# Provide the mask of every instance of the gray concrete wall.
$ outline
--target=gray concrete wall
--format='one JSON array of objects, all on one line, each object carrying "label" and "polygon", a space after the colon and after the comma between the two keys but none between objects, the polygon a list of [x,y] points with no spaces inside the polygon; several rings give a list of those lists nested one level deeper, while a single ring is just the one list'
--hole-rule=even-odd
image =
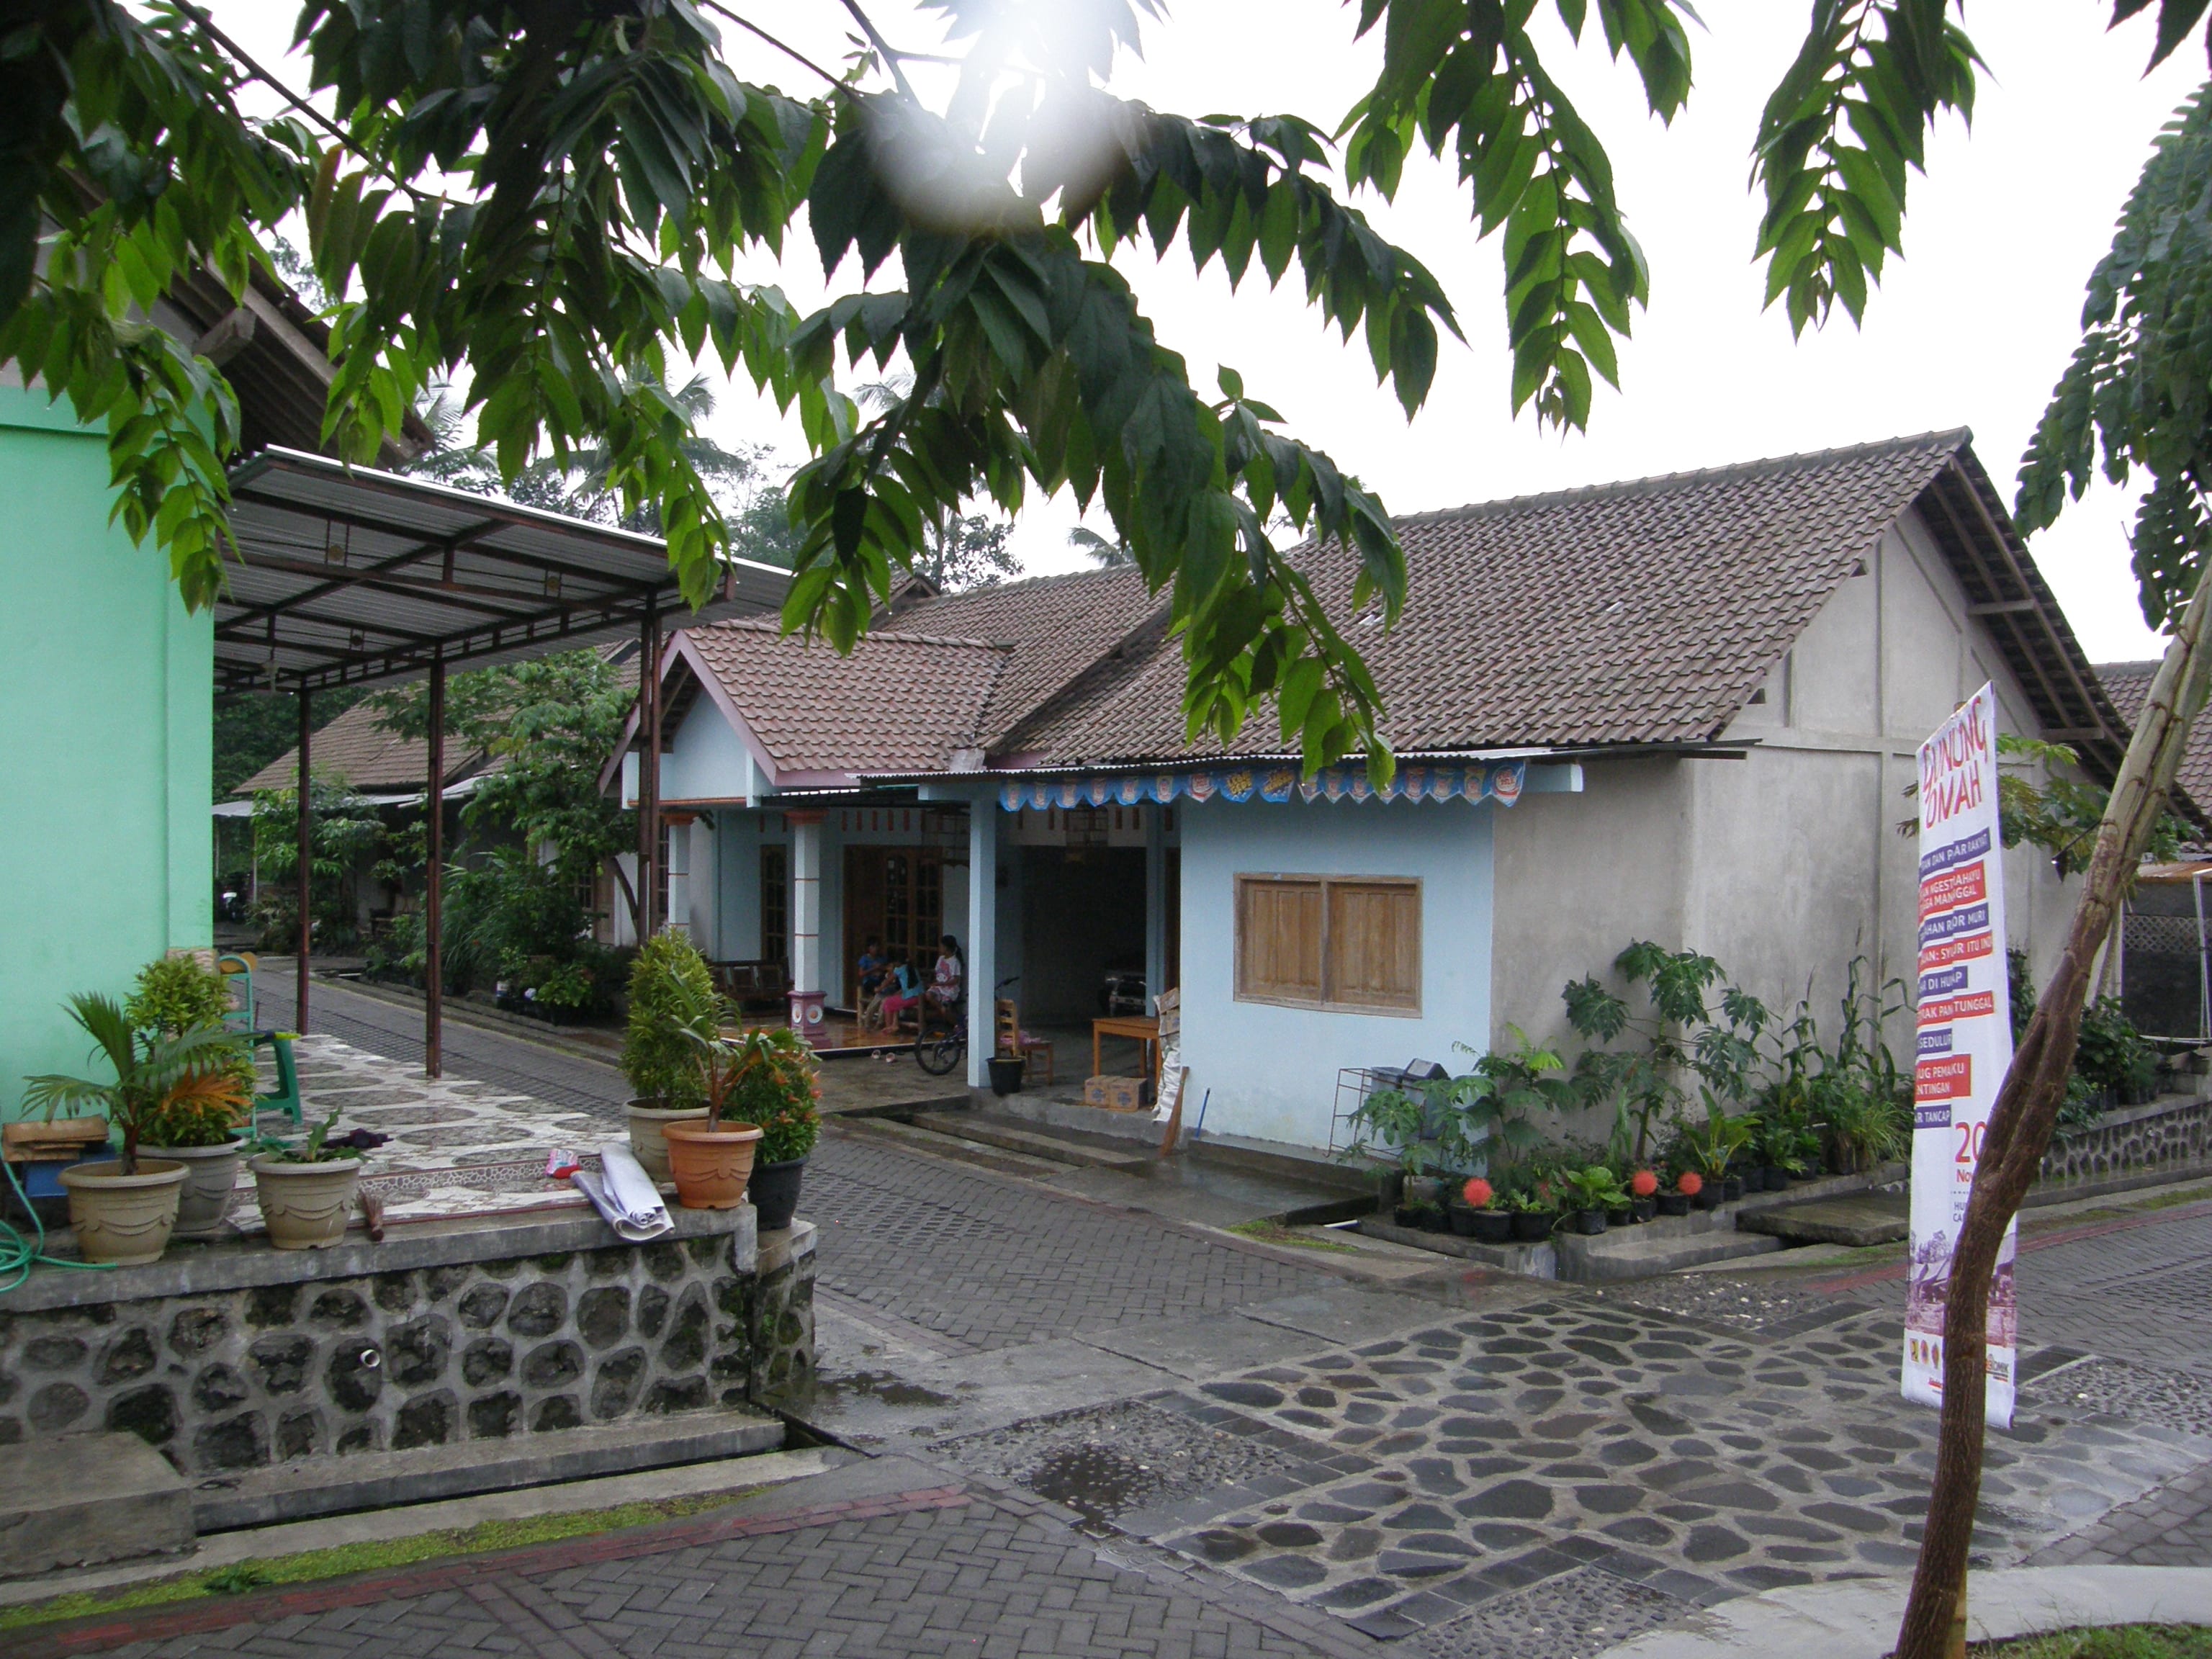
[{"label": "gray concrete wall", "polygon": [[[1496,975],[1491,1042],[1504,1044],[1510,1022],[1546,1043],[1568,1042],[1560,988],[1588,973],[1607,976],[1613,957],[1638,937],[1714,955],[1742,986],[1783,1011],[1809,995],[1825,1035],[1832,1036],[1852,958],[1864,956],[1881,978],[1913,979],[1917,931],[1917,842],[1896,826],[1917,816],[1912,796],[1917,744],[1985,678],[1996,684],[2002,730],[2039,733],[2027,702],[1915,514],[1906,514],[1826,605],[1725,733],[1751,746],[1743,760],[1649,758],[1587,762],[1583,794],[1531,797],[1497,817]],[[2061,943],[2077,884],[2060,884],[2044,854],[2021,848],[2004,857],[2009,943],[2029,951],[2040,983]],[[1890,1029],[1893,1051],[1905,1058],[1907,1029],[1901,1019]]]}]

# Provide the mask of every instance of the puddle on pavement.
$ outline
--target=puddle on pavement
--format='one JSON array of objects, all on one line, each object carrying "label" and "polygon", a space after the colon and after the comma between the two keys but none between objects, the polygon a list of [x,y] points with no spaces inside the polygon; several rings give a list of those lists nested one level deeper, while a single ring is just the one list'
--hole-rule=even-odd
[{"label": "puddle on pavement", "polygon": [[1073,1510],[1084,1518],[1084,1530],[1096,1534],[1108,1530],[1112,1518],[1139,1506],[1170,1483],[1166,1476],[1112,1449],[1093,1443],[1064,1446],[1048,1454],[1023,1480],[1023,1484],[1042,1498]]},{"label": "puddle on pavement", "polygon": [[832,1401],[842,1396],[858,1396],[874,1400],[887,1405],[902,1407],[941,1407],[954,1404],[954,1397],[906,1381],[888,1371],[859,1371],[843,1375],[818,1376],[812,1394],[817,1401]]}]

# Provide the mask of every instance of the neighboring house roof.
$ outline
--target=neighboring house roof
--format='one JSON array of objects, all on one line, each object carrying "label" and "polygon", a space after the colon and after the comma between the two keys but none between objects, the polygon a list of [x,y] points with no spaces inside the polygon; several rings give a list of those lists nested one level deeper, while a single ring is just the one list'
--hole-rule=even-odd
[{"label": "neighboring house roof", "polygon": [[[1352,615],[1356,558],[1340,546],[1293,550],[1325,608],[1365,658],[1382,696],[1387,737],[1400,754],[1698,745],[1717,741],[1802,632],[1903,514],[1918,507],[1921,520],[2048,736],[2074,744],[2093,777],[2111,778],[2127,732],[1960,430],[1414,515],[1395,520],[1409,566],[1408,605],[1387,634],[1374,611]],[[900,600],[849,659],[749,622],[686,630],[708,657],[728,708],[773,753],[772,770],[883,776],[951,769],[956,750],[985,750],[994,767],[1042,769],[1164,764],[1220,757],[1218,744],[1184,741],[1186,665],[1166,605],[1133,568],[1117,568]],[[1233,750],[1243,757],[1284,752],[1273,708],[1256,708]],[[691,689],[672,682],[669,714],[680,720]]]},{"label": "neighboring house roof", "polygon": [[[2119,714],[2126,731],[2132,732],[2160,662],[2153,660],[2099,665],[2094,670]],[[2192,726],[2176,778],[2182,790],[2194,803],[2212,803],[2212,721],[2200,718]]]},{"label": "neighboring house roof", "polygon": [[[1336,546],[1298,555],[1322,602],[1366,659],[1384,702],[1386,735],[1401,754],[1503,748],[1699,744],[1717,738],[1809,623],[1902,513],[1916,505],[2046,727],[2066,732],[2094,770],[2116,765],[2123,729],[1960,431],[1425,514],[1396,520],[1409,567],[1409,600],[1398,625],[1386,635],[1373,614],[1347,621],[1356,560]],[[1172,762],[1220,750],[1182,742],[1184,665],[1176,641],[1163,637],[1144,651],[1102,662],[1006,733],[998,747],[1030,767]],[[1284,747],[1271,709],[1256,709],[1235,748],[1240,756],[1279,753]]]},{"label": "neighboring house roof", "polygon": [[[368,703],[357,703],[313,733],[309,741],[309,763],[316,775],[338,777],[356,792],[422,792],[426,788],[428,763],[427,740],[398,735],[378,724],[381,712]],[[293,788],[297,785],[298,751],[296,746],[234,788],[234,796]],[[448,741],[447,786],[498,768],[499,760]]]},{"label": "neighboring house roof", "polygon": [[[978,720],[1007,653],[989,641],[921,634],[904,628],[871,630],[846,657],[823,643],[783,635],[775,623],[731,621],[684,630],[678,645],[696,673],[703,670],[742,720],[777,776],[797,773],[928,770],[945,765],[954,749],[974,744]],[[673,695],[668,710],[672,731],[683,712]]]}]

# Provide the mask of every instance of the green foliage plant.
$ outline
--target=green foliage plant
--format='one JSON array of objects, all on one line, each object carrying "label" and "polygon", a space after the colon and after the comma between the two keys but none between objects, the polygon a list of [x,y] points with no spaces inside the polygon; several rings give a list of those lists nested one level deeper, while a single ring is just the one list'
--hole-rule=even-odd
[{"label": "green foliage plant", "polygon": [[[2000,765],[1998,781],[2001,838],[2006,848],[2028,843],[2047,853],[2062,879],[2087,869],[2110,793],[2079,777],[2080,757],[2069,746],[2003,731],[1996,738]],[[2191,832],[2182,821],[2168,813],[2161,817],[2144,856],[2154,862],[2177,860]]]},{"label": "green foliage plant", "polygon": [[[1671,952],[1650,941],[1638,939],[1619,954],[1613,967],[1632,987],[1642,987],[1646,1007],[1640,1012],[1593,976],[1567,985],[1562,992],[1570,1025],[1590,1044],[1577,1060],[1575,1076],[1588,1099],[1614,1105],[1609,1152],[1616,1163],[1640,1166],[1648,1158],[1653,1127],[1680,1115],[1689,1101],[1686,1079],[1694,1075],[1712,1096],[1732,1103],[1747,1097],[1760,1063],[1759,1041],[1771,1018],[1759,1000],[1731,985],[1721,988],[1716,1009],[1711,997],[1726,974],[1716,958],[1687,949]],[[1616,1048],[1609,1046],[1626,1038],[1630,1046]]]},{"label": "green foliage plant", "polygon": [[[319,943],[326,948],[354,939],[356,927],[352,892],[357,873],[374,859],[385,839],[385,829],[375,807],[333,775],[311,776],[308,797],[311,912]],[[253,854],[263,890],[257,909],[264,949],[289,950],[297,946],[297,789],[260,791],[252,799]]]},{"label": "green foliage plant", "polygon": [[619,1064],[636,1097],[669,1109],[690,1109],[708,1103],[694,1036],[703,1018],[711,1029],[717,1024],[712,1012],[718,1002],[707,963],[685,937],[665,932],[649,939],[639,951],[629,977],[628,1024]]},{"label": "green foliage plant", "polygon": [[1609,1210],[1625,1207],[1631,1202],[1630,1196],[1610,1168],[1600,1164],[1562,1172],[1556,1179],[1567,1208],[1577,1211]]},{"label": "green foliage plant", "polygon": [[[173,1038],[199,1029],[228,1030],[223,1023],[230,1010],[230,991],[223,975],[193,956],[180,955],[152,961],[140,971],[123,1012],[134,1030],[144,1036]],[[249,1098],[256,1084],[247,1042],[231,1031],[219,1066],[237,1083],[240,1096]],[[188,1132],[180,1122],[173,1131],[155,1137],[158,1145],[193,1146],[217,1144],[215,1139],[178,1139],[174,1133]]]},{"label": "green foliage plant", "polygon": [[302,1139],[292,1141],[265,1134],[256,1135],[252,1143],[253,1151],[276,1162],[305,1164],[325,1164],[363,1158],[361,1148],[344,1143],[332,1144],[329,1139],[339,1120],[340,1109],[333,1108],[323,1119],[311,1127]]},{"label": "green foliage plant", "polygon": [[2158,1052],[2144,1041],[2125,1014],[2118,998],[2102,998],[2089,1003],[2083,1011],[2074,1066],[2075,1073],[2093,1091],[2108,1095],[2114,1104],[2130,1105],[2148,1099],[2156,1090],[2158,1079]]},{"label": "green foliage plant", "polygon": [[140,1146],[172,1126],[166,1114],[179,1098],[234,1098],[237,1086],[224,1064],[233,1048],[232,1041],[220,1028],[199,1027],[173,1037],[138,1031],[117,1001],[104,995],[79,994],[64,1004],[72,1020],[94,1041],[93,1055],[104,1059],[116,1075],[112,1082],[52,1073],[26,1078],[23,1097],[26,1112],[41,1112],[50,1121],[58,1108],[97,1107],[122,1136],[121,1174],[137,1174]]}]

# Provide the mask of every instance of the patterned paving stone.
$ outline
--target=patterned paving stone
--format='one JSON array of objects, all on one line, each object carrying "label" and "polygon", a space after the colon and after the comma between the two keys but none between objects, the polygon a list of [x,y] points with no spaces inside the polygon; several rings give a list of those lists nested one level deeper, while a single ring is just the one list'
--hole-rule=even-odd
[{"label": "patterned paving stone", "polygon": [[[2160,1424],[2191,1434],[2212,1437],[2212,1377],[2091,1356],[2029,1382],[2025,1391],[2027,1399],[2055,1408],[2097,1413]],[[2198,1310],[2200,1318],[2211,1302]]]},{"label": "patterned paving stone", "polygon": [[[1893,1370],[1898,1322],[1869,1310],[1786,1337],[1729,1338],[1618,1300],[1563,1296],[1557,1301],[1447,1321],[1407,1335],[1201,1386],[1194,1393],[1375,1460],[1373,1471],[1289,1498],[1223,1514],[1166,1543],[1238,1575],[1363,1621],[1396,1620],[1422,1628],[1458,1617],[1457,1575],[1480,1575],[1574,1543],[1632,1552],[1691,1581],[1735,1594],[1844,1574],[1909,1568],[1924,1511],[1936,1418],[1898,1399]],[[1977,1552],[2002,1565],[2157,1486],[2176,1465],[2212,1456],[2212,1444],[2165,1426],[2062,1413],[2024,1417],[2014,1436],[1991,1437]]]},{"label": "patterned paving stone", "polygon": [[1427,1629],[1409,1648],[1426,1659],[1586,1659],[1691,1611],[1689,1604],[1661,1590],[1634,1583],[1594,1566],[1577,1568],[1481,1603],[1475,1611]]}]

